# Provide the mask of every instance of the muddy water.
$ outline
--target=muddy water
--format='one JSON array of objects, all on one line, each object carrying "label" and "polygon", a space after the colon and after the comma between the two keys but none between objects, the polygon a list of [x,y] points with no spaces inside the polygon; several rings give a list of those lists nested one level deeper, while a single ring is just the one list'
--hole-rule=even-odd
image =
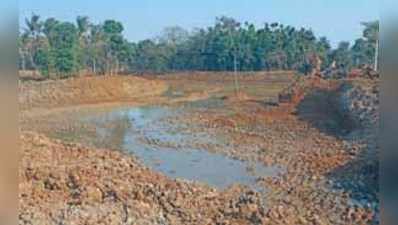
[{"label": "muddy water", "polygon": [[225,141],[220,137],[216,137],[205,133],[189,132],[186,125],[173,123],[169,118],[179,116],[180,112],[174,109],[166,107],[135,107],[133,108],[121,108],[108,112],[87,116],[84,120],[96,125],[96,134],[98,139],[102,139],[105,142],[110,142],[122,149],[131,153],[140,159],[147,167],[160,172],[172,178],[181,178],[193,181],[202,182],[219,189],[223,189],[233,184],[243,184],[257,189],[256,182],[258,177],[276,176],[278,168],[266,167],[258,163],[250,163],[244,162],[230,158],[221,154],[211,153],[203,146],[223,146]]}]

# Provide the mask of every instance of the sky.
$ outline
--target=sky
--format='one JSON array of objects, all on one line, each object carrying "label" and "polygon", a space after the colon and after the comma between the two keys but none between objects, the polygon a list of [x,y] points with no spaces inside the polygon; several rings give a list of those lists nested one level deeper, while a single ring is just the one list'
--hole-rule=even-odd
[{"label": "sky", "polygon": [[189,30],[194,28],[211,26],[215,22],[215,18],[223,15],[232,17],[241,22],[248,21],[260,27],[266,22],[278,22],[297,27],[311,28],[318,37],[325,36],[330,40],[332,45],[336,46],[339,41],[350,41],[351,43],[362,35],[361,22],[379,19],[379,5],[378,0],[105,0],[19,0],[19,13],[20,23],[23,24],[25,18],[30,17],[33,13],[38,14],[43,18],[54,17],[60,20],[75,21],[76,16],[81,15],[90,17],[90,20],[96,23],[109,19],[114,19],[122,22],[125,28],[124,35],[131,41],[136,41],[154,37],[160,34],[165,27],[178,25]]}]

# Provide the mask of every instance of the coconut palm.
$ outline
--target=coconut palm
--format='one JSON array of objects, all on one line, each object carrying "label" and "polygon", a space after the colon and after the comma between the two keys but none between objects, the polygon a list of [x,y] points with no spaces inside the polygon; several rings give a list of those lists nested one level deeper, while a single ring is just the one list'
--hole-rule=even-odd
[{"label": "coconut palm", "polygon": [[39,16],[35,14],[31,14],[33,15],[29,18],[25,18],[25,23],[26,27],[22,35],[22,42],[24,43],[26,51],[25,51],[30,63],[33,70],[37,70],[37,67],[35,62],[34,57],[39,47],[40,37],[42,30],[43,24],[40,20],[40,16]]}]

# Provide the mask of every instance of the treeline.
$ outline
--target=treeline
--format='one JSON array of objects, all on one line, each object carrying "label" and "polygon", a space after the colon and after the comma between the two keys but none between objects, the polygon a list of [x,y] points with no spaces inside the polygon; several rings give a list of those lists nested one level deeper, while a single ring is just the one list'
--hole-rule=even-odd
[{"label": "treeline", "polygon": [[92,24],[88,17],[78,16],[75,23],[60,21],[54,18],[48,18],[43,21],[37,14],[26,19],[24,28],[19,37],[19,66],[21,70],[39,70],[43,76],[63,77],[85,73],[111,75],[120,73],[143,72],[197,71],[230,71],[235,69],[241,71],[278,70],[297,70],[307,74],[315,67],[322,69],[333,65],[339,69],[346,70],[365,64],[373,66],[378,35],[379,25],[378,21],[363,23],[364,28],[363,37],[355,41],[354,45],[350,46],[349,42],[342,42],[334,50],[326,37],[316,37],[312,30],[303,28],[298,29],[294,27],[276,23],[266,24],[259,29],[249,22],[242,24],[232,18],[226,17],[217,18],[215,24],[207,28],[197,29],[191,32],[179,27],[169,27],[158,37],[137,42],[130,42],[123,35],[124,28],[122,23],[114,20],[107,20],[99,24]]}]

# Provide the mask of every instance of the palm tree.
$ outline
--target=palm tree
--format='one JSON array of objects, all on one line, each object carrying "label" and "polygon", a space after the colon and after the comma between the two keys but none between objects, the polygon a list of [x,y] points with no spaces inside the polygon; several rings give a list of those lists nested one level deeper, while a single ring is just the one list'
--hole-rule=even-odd
[{"label": "palm tree", "polygon": [[39,47],[40,37],[42,30],[43,24],[40,20],[40,16],[34,14],[28,19],[27,17],[25,20],[26,27],[22,36],[23,37],[23,41],[26,45],[27,52],[30,62],[32,66],[35,71],[37,70],[37,67],[34,61],[34,56],[36,53]]},{"label": "palm tree", "polygon": [[42,30],[44,34],[47,38],[48,40],[50,37],[50,35],[54,28],[59,22],[60,21],[58,21],[54,18],[49,18],[47,19],[46,19],[43,25],[43,29]]},{"label": "palm tree", "polygon": [[26,18],[25,21],[27,27],[28,28],[24,30],[31,36],[35,38],[39,36],[41,32],[43,24],[42,23],[40,20],[40,16],[35,14],[33,14],[30,19]]},{"label": "palm tree", "polygon": [[374,49],[374,70],[377,71],[378,69],[378,61],[379,41],[379,21],[373,21],[371,22],[365,22],[361,23],[365,28],[363,32],[363,35],[365,38],[370,44]]},{"label": "palm tree", "polygon": [[78,16],[76,19],[76,21],[78,29],[78,33],[80,37],[83,37],[88,34],[87,33],[90,27],[90,25],[89,18],[86,16]]}]

